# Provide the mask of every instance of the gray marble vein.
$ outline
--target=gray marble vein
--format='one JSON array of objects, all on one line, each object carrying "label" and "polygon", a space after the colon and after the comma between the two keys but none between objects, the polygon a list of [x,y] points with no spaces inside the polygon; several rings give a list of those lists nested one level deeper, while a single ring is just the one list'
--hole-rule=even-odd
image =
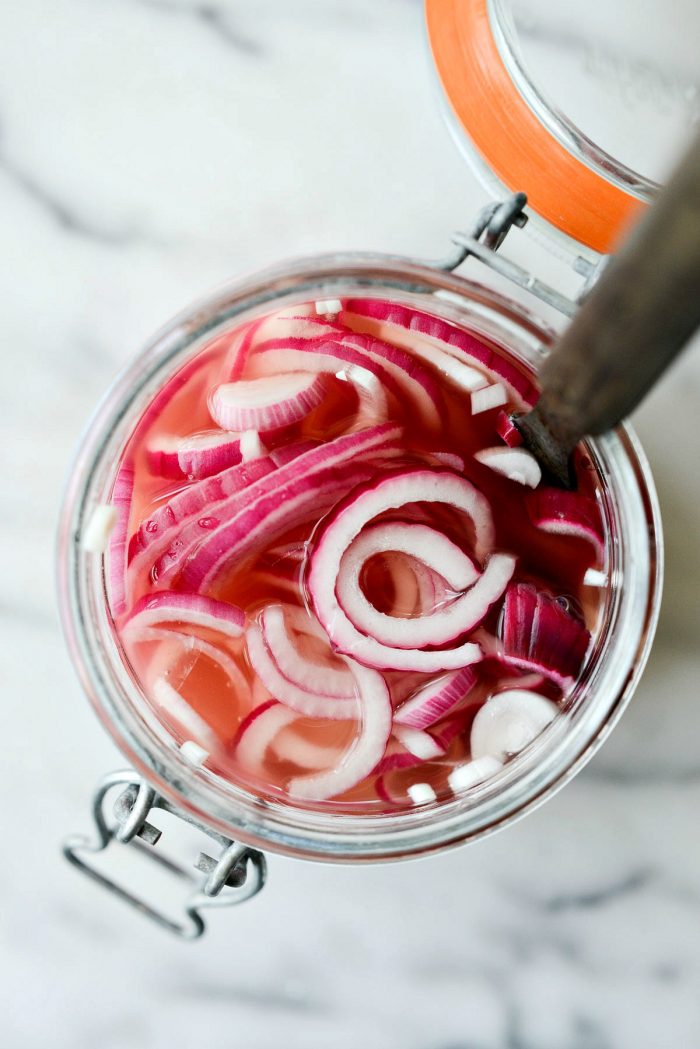
[{"label": "gray marble vein", "polygon": [[[167,14],[188,17],[204,26],[226,44],[242,54],[257,57],[265,53],[261,41],[254,39],[238,29],[236,25],[236,12],[230,10],[231,5],[201,2],[197,3],[180,4],[169,0],[131,0],[155,11],[160,11]],[[238,4],[239,9],[244,11],[246,5]]]}]

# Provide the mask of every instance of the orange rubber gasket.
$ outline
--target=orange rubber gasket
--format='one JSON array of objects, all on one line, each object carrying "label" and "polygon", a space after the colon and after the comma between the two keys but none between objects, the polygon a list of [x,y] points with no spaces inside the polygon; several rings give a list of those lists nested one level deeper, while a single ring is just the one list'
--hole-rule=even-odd
[{"label": "orange rubber gasket", "polygon": [[600,253],[611,252],[622,231],[645,205],[641,201],[593,170],[566,149],[538,119],[519,92],[500,55],[489,22],[486,0],[426,0],[426,17],[430,45],[441,84],[460,124],[489,168],[511,191],[526,191],[530,205],[536,213],[570,237]]}]

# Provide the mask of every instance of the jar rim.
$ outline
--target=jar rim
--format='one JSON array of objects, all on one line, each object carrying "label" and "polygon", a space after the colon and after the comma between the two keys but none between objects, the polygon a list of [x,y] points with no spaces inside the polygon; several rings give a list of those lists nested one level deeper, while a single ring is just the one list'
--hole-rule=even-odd
[{"label": "jar rim", "polygon": [[472,327],[498,321],[502,332],[519,333],[533,348],[551,340],[552,332],[525,308],[477,282],[396,256],[354,253],[292,260],[223,287],[174,318],[141,350],[110,387],[87,427],[69,480],[59,528],[58,559],[59,602],[65,636],[80,679],[102,723],[134,766],[173,804],[222,833],[256,847],[326,861],[375,861],[420,855],[480,837],[518,818],[550,796],[587,762],[619,718],[636,685],[649,652],[660,605],[662,548],[658,506],[648,463],[631,430],[625,428],[591,442],[592,453],[606,463],[620,499],[621,534],[630,547],[614,571],[625,576],[625,587],[618,586],[620,635],[602,663],[599,659],[586,686],[606,692],[604,697],[578,707],[576,718],[562,717],[497,777],[463,797],[391,815],[330,813],[268,802],[187,763],[172,739],[168,744],[137,708],[138,688],[126,673],[107,611],[102,558],[88,557],[80,550],[80,534],[94,506],[104,500],[130,429],[165,377],[201,347],[202,340],[220,327],[268,306],[309,298],[345,297],[351,289],[420,299],[422,307]]},{"label": "jar rim", "polygon": [[582,246],[598,254],[610,253],[622,231],[628,227],[645,203],[653,198],[659,187],[599,147],[543,95],[524,66],[512,22],[502,0],[426,0],[426,28],[431,55],[447,104],[446,113],[450,127],[465,157],[476,166],[478,176],[501,187],[498,193],[526,191],[532,209],[550,231],[569,242],[569,251]]}]

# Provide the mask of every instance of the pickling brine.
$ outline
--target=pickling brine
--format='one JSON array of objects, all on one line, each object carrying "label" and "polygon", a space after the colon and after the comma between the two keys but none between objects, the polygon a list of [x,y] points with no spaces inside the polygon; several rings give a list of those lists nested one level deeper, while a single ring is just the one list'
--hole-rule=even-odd
[{"label": "pickling brine", "polygon": [[509,417],[534,403],[538,391],[528,370],[487,337],[405,305],[369,298],[298,304],[217,335],[167,382],[142,416],[123,453],[111,495],[116,517],[107,555],[108,600],[124,657],[149,703],[188,758],[260,797],[350,813],[394,811],[449,798],[491,778],[561,715],[599,633],[606,576],[607,537],[601,512],[598,475],[584,448],[575,451],[576,492],[549,487]]}]

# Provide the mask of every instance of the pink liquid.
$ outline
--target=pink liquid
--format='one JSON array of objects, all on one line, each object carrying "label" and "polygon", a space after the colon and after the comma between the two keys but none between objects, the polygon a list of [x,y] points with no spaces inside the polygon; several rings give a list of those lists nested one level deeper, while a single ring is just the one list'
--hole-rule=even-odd
[{"label": "pink liquid", "polygon": [[[207,752],[204,762],[220,775],[262,796],[287,801],[291,782],[326,769],[343,769],[359,732],[358,720],[303,716],[285,706],[285,695],[266,686],[250,664],[246,631],[240,638],[228,638],[215,629],[171,622],[141,635],[126,627],[135,604],[146,595],[165,591],[188,592],[188,568],[197,552],[197,544],[178,562],[178,533],[167,549],[175,555],[174,568],[162,549],[137,559],[139,533],[147,534],[158,511],[201,480],[159,476],[154,449],[216,428],[209,410],[212,389],[230,380],[233,366],[246,378],[254,374],[266,339],[299,338],[295,315],[322,324],[329,318],[315,318],[313,304],[305,304],[259,326],[231,331],[213,341],[171,381],[137,426],[122,459],[134,469],[134,488],[127,522],[131,561],[126,577],[127,608],[114,617],[125,655],[147,698],[179,743],[192,739]],[[410,390],[389,386],[386,417],[402,427],[401,455],[388,463],[365,463],[374,476],[415,466],[455,470],[468,479],[489,501],[495,529],[494,549],[517,558],[511,584],[527,583],[554,599],[595,636],[600,620],[601,589],[583,584],[587,569],[604,569],[597,546],[581,535],[551,534],[532,520],[533,489],[499,474],[473,457],[481,449],[506,446],[496,430],[503,413],[524,408],[523,400],[507,379],[526,391],[531,377],[501,349],[478,337],[484,355],[496,354],[497,364],[490,369],[452,348],[453,357],[472,367],[481,367],[489,384],[503,384],[508,403],[472,415],[469,394],[425,354],[441,344],[437,339],[346,309],[330,321],[352,331],[367,333],[408,350],[437,388],[442,402],[438,425],[424,419]],[[443,748],[440,756],[392,770],[388,755],[407,755],[398,730],[387,741],[385,760],[353,786],[315,803],[345,811],[396,809],[415,805],[415,784],[427,785],[435,798],[451,797],[450,773],[470,760],[470,737],[474,716],[489,698],[507,689],[526,688],[565,708],[569,685],[494,655],[503,629],[503,596],[492,605],[477,629],[487,657],[474,664],[475,684],[452,711],[425,730]],[[307,575],[317,539],[346,491],[339,491],[329,506],[315,500],[290,528],[261,537],[242,557],[235,556],[204,593],[242,609],[248,629],[268,606],[293,606],[315,621]],[[323,401],[295,423],[261,436],[265,450],[278,452],[302,441],[326,442],[375,423],[361,405],[356,386],[344,375],[329,377]],[[433,606],[419,605],[411,561],[405,554],[387,553],[369,559],[361,576],[362,589],[372,605],[388,615],[410,619],[433,612],[456,597],[438,586]],[[382,517],[427,522],[472,556],[472,527],[456,509],[424,501]],[[449,672],[381,671],[396,714],[417,689]],[[321,636],[293,635],[301,655],[320,666],[343,671],[348,664]],[[586,455],[578,450],[575,461],[579,492],[597,516],[597,475]],[[268,716],[269,737],[251,749],[250,715],[265,703],[279,712]],[[196,516],[202,542],[221,525],[215,501]],[[187,640],[199,637],[234,662],[236,674]],[[432,453],[452,453],[464,460],[464,469],[440,461]],[[235,354],[244,340],[248,348],[245,363]]]}]

